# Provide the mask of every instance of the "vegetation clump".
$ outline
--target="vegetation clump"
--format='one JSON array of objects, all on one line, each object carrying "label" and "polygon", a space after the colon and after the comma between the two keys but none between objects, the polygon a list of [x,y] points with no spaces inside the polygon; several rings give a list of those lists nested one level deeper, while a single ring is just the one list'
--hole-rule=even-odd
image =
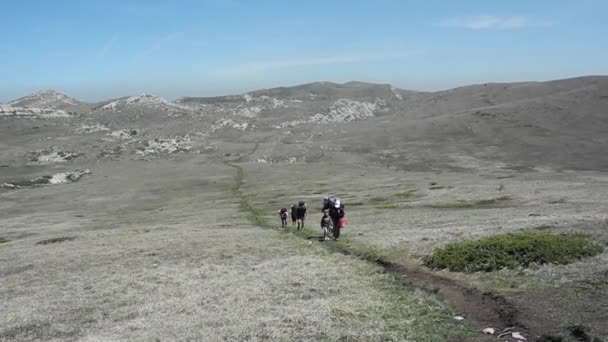
[{"label": "vegetation clump", "polygon": [[55,243],[58,243],[66,241],[71,241],[75,239],[77,237],[69,236],[67,237],[59,237],[42,240],[36,243],[36,245],[43,245]]},{"label": "vegetation clump", "polygon": [[400,192],[395,194],[395,196],[396,196],[403,199],[408,199],[414,197],[416,194],[416,190],[407,190],[409,191]]},{"label": "vegetation clump", "polygon": [[447,269],[451,271],[464,272],[492,271],[504,268],[513,269],[520,267],[527,267],[531,264],[567,264],[580,259],[597,255],[603,251],[602,247],[592,242],[584,234],[553,234],[546,232],[522,232],[518,233],[493,236],[474,241],[459,243],[452,243],[436,250],[433,255],[424,260],[427,266],[437,269]]}]

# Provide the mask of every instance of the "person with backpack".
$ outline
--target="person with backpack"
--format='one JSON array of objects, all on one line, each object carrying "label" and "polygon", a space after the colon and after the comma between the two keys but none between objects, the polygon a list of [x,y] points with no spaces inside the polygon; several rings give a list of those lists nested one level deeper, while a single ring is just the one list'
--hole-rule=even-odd
[{"label": "person with backpack", "polygon": [[307,214],[307,210],[306,205],[304,201],[299,201],[298,208],[297,206],[296,211],[297,229],[299,230],[304,228],[305,218],[306,220]]},{"label": "person with backpack", "polygon": [[281,219],[282,228],[286,228],[287,226],[287,208],[281,208],[278,212],[279,215]]},{"label": "person with backpack", "polygon": [[334,229],[334,239],[338,239],[340,235],[340,230],[344,221],[345,213],[344,208],[345,206],[343,201],[341,201],[339,197],[332,195],[324,198],[323,208],[322,211],[325,212],[326,210],[329,216],[332,221]]},{"label": "person with backpack", "polygon": [[293,204],[291,208],[292,228],[296,226],[297,214],[297,205],[295,204]]},{"label": "person with backpack", "polygon": [[329,215],[329,210],[327,210],[329,209],[323,210],[323,216],[321,219],[320,225],[322,229],[325,240],[329,239],[328,234],[329,236],[329,229],[331,221],[331,219]]}]

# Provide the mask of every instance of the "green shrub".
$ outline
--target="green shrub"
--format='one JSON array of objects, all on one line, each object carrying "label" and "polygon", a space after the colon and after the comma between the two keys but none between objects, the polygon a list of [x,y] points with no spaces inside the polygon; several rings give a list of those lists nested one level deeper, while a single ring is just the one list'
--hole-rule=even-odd
[{"label": "green shrub", "polygon": [[433,255],[428,257],[425,261],[426,265],[432,268],[463,272],[492,271],[504,268],[514,269],[520,267],[528,267],[531,263],[543,264],[551,263],[556,264],[567,264],[580,259],[596,255],[603,251],[602,247],[588,240],[587,236],[580,234],[562,234],[558,235],[545,232],[523,232],[519,233],[493,236],[474,241],[459,243],[452,243],[435,251]]},{"label": "green shrub", "polygon": [[400,192],[395,194],[395,196],[400,198],[407,199],[415,196],[416,192],[416,190],[407,190],[409,191]]},{"label": "green shrub", "polygon": [[36,245],[43,245],[55,243],[58,243],[66,241],[71,241],[75,239],[77,237],[69,236],[67,237],[59,237],[42,240],[36,243]]}]

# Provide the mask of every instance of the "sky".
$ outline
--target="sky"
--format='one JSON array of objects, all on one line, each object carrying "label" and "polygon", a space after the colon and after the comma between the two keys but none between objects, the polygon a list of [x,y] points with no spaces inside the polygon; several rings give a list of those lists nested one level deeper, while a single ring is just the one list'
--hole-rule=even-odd
[{"label": "sky", "polygon": [[316,81],[346,82],[352,80],[393,84],[401,88],[417,90],[436,90],[477,83],[545,80],[587,75],[608,74],[608,0],[453,0],[300,0],[148,0],[54,0],[6,0],[0,2],[0,101],[7,101],[41,89],[54,89],[84,100],[93,101],[133,94],[150,93],[173,99],[182,96],[209,96],[240,93],[261,88],[296,85]]}]

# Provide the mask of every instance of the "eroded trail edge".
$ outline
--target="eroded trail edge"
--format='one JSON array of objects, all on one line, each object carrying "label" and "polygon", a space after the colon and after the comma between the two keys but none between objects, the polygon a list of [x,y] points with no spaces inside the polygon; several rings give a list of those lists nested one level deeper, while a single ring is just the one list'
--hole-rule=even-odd
[{"label": "eroded trail edge", "polygon": [[[324,243],[325,247],[340,253],[357,257],[362,260],[373,263],[382,267],[384,271],[395,275],[405,284],[426,291],[431,291],[440,295],[456,314],[460,315],[481,329],[488,327],[499,329],[513,328],[520,332],[529,336],[540,337],[542,332],[532,331],[520,320],[521,312],[503,296],[488,292],[483,292],[477,289],[467,287],[453,280],[440,276],[425,268],[413,265],[403,265],[389,260],[375,253],[371,252],[370,248],[353,242],[337,241]],[[232,161],[223,161],[227,166],[234,168],[236,172],[234,185],[232,189],[233,195],[239,198],[241,209],[247,213],[248,219],[252,224],[264,228],[274,228],[264,218],[264,213],[253,206],[241,190],[245,177],[244,170],[238,163],[243,160],[244,156]],[[310,240],[317,237],[314,231],[310,230],[292,232],[296,235]]]}]

